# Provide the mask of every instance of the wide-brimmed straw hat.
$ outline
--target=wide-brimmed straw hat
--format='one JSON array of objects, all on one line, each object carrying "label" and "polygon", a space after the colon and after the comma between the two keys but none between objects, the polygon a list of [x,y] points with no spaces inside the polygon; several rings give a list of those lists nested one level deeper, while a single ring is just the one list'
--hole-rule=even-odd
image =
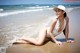
[{"label": "wide-brimmed straw hat", "polygon": [[61,5],[59,5],[53,9],[55,10],[53,11],[57,11],[57,9],[59,9],[65,11],[66,10],[65,6]]}]

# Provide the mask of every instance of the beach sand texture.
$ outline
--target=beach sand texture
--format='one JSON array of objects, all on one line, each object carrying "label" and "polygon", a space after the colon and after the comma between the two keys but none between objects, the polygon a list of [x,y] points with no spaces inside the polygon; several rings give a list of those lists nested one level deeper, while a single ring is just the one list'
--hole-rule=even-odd
[{"label": "beach sand texture", "polygon": [[[6,53],[80,53],[80,30],[79,30],[80,29],[80,8],[75,9],[69,13],[68,15],[70,19],[70,23],[69,26],[70,26],[70,33],[69,34],[70,39],[74,39],[75,40],[75,43],[66,43],[66,42],[64,42],[64,35],[63,34],[60,34],[57,38],[58,38],[58,40],[62,41],[63,42],[63,45],[60,46],[56,45],[56,44],[50,41],[45,43],[44,45],[40,46],[31,45],[31,44],[13,44],[13,46],[10,47],[6,50]],[[61,35],[61,36],[60,36]],[[59,39],[60,38],[60,39]]]},{"label": "beach sand texture", "polygon": [[80,53],[80,43],[79,42],[73,43],[64,43],[63,45],[59,46],[54,43],[53,43],[49,41],[50,42],[48,42],[45,44],[41,46],[37,46],[28,44],[15,44],[7,49],[6,53]]}]

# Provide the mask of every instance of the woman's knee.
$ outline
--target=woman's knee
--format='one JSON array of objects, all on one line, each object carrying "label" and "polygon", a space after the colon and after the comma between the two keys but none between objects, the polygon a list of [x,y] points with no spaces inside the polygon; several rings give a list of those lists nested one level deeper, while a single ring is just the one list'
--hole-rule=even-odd
[{"label": "woman's knee", "polygon": [[41,45],[42,45],[45,39],[46,35],[46,28],[44,28],[40,31],[39,36],[40,37],[38,37],[36,45],[40,46]]}]

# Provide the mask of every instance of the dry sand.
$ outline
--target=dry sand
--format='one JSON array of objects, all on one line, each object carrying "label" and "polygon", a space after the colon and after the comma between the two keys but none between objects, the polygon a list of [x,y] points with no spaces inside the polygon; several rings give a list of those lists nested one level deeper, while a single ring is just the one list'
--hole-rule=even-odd
[{"label": "dry sand", "polygon": [[77,38],[74,37],[75,41],[75,43],[70,43],[64,42],[62,43],[64,44],[59,46],[54,43],[50,41],[41,46],[37,46],[30,44],[13,44],[13,46],[9,47],[6,52],[7,53],[80,53],[80,41],[79,43],[80,38],[79,40],[77,36]]}]

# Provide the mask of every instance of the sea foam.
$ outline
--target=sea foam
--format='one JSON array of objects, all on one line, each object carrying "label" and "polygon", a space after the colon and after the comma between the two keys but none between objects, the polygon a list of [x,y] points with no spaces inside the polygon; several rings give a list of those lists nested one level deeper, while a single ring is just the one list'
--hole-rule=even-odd
[{"label": "sea foam", "polygon": [[0,13],[0,17],[5,16],[13,15],[22,13],[31,12],[42,11],[44,9],[36,9],[34,10],[24,10],[11,12]]}]

